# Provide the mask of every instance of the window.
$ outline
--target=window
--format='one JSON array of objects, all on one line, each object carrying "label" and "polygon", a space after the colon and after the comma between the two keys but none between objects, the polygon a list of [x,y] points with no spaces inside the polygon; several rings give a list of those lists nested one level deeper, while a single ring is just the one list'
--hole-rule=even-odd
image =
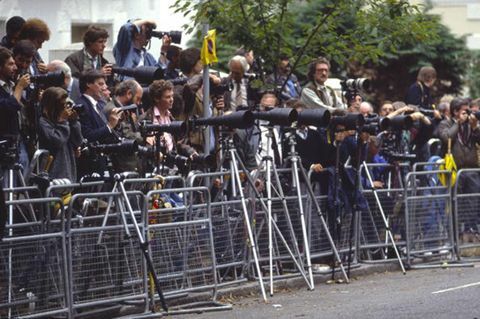
[{"label": "window", "polygon": [[112,47],[113,45],[113,41],[114,35],[112,34],[113,30],[112,24],[108,23],[72,23],[71,30],[71,43],[83,43],[83,35],[86,31],[91,24],[92,26],[92,24],[105,29],[109,32],[109,37],[107,43],[107,47]]}]

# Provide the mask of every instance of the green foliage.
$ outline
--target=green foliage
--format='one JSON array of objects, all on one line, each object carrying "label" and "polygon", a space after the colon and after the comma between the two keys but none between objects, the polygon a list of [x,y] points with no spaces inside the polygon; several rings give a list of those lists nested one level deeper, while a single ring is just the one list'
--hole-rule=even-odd
[{"label": "green foliage", "polygon": [[173,7],[179,12],[192,16],[192,23],[186,27],[189,32],[196,32],[197,39],[196,46],[201,46],[199,25],[205,22],[217,30],[217,55],[220,60],[219,67],[224,70],[228,59],[239,46],[254,50],[256,56],[262,56],[266,62],[268,72],[272,69],[281,53],[289,54],[296,65],[295,73],[303,80],[308,62],[321,55],[329,58],[332,63],[332,76],[363,76],[372,78],[376,84],[375,92],[370,98],[378,102],[387,99],[395,100],[403,98],[407,88],[414,80],[419,67],[428,64],[433,65],[439,73],[439,83],[435,94],[456,93],[460,91],[468,60],[464,40],[455,38],[439,21],[438,17],[426,14],[424,8],[412,5],[406,0],[232,0],[228,1],[216,0],[195,1],[191,0],[177,0]]},{"label": "green foliage", "polygon": [[469,90],[469,96],[473,98],[480,98],[480,50],[475,51],[471,51],[469,56],[468,63],[468,67],[466,83]]}]

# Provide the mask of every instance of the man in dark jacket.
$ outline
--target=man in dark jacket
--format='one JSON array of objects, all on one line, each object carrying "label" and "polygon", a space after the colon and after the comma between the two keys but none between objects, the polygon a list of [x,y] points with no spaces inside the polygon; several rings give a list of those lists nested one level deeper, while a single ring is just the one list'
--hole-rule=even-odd
[{"label": "man in dark jacket", "polygon": [[73,77],[78,78],[83,71],[94,69],[103,73],[103,75],[107,76],[111,75],[112,70],[112,66],[103,56],[103,54],[109,34],[105,29],[95,26],[90,26],[83,36],[84,48],[69,55],[65,60],[71,69]]},{"label": "man in dark jacket", "polygon": [[12,49],[15,45],[18,40],[18,37],[21,29],[25,22],[25,21],[22,17],[18,16],[14,16],[7,21],[6,26],[6,34],[1,40],[0,46],[2,46],[8,49]]},{"label": "man in dark jacket", "polygon": [[[104,75],[96,70],[90,70],[83,73],[79,80],[80,91],[82,95],[76,104],[82,104],[84,108],[80,115],[80,120],[83,137],[87,139],[89,143],[100,143],[105,144],[119,142],[114,129],[117,125],[121,114],[121,110],[115,109],[107,117],[104,112],[102,103],[98,103],[103,99],[102,91],[106,86]],[[106,168],[106,158],[98,156],[97,158],[80,158],[79,163],[78,176],[95,172],[102,174]]]}]

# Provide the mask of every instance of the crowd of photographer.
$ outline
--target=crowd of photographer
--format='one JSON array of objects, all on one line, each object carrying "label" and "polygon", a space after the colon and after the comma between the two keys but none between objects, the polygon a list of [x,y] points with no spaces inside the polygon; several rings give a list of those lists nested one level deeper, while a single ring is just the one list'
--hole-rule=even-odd
[{"label": "crowd of photographer", "polygon": [[[290,155],[291,147],[288,136],[295,136],[296,149],[305,168],[312,171],[324,195],[336,192],[334,179],[340,174],[345,198],[355,194],[355,167],[365,161],[370,163],[427,162],[435,155],[442,158],[449,147],[458,168],[479,168],[478,147],[480,140],[478,100],[457,97],[442,99],[437,107],[430,91],[436,80],[435,68],[427,67],[420,68],[417,80],[406,93],[405,101],[383,102],[375,114],[375,107],[361,96],[370,86],[369,79],[351,79],[342,82],[343,97],[326,84],[330,70],[330,62],[323,56],[311,62],[308,68],[308,82],[302,87],[291,69],[288,56],[282,55],[274,68],[270,71],[252,51],[242,49],[234,53],[230,60],[228,77],[209,74],[211,105],[203,105],[203,65],[200,58],[200,50],[193,48],[182,49],[174,43],[180,43],[181,32],[157,32],[154,20],[131,20],[121,27],[113,50],[115,61],[108,61],[102,56],[109,34],[102,27],[90,26],[83,36],[84,47],[63,60],[44,62],[37,51],[49,39],[50,30],[43,20],[14,17],[6,23],[7,33],[0,47],[0,134],[3,149],[2,164],[4,171],[14,162],[19,162],[25,169],[37,148],[47,149],[54,158],[48,172],[50,178],[67,178],[74,181],[93,173],[136,171],[142,174],[155,173],[170,174],[172,167],[186,174],[195,163],[220,165],[221,149],[225,149],[225,136],[230,136],[241,159],[250,171],[262,167],[271,149],[276,166],[288,165],[285,160]],[[382,169],[373,171],[374,184],[362,181],[365,187],[385,187],[386,181]],[[160,38],[163,44],[158,58],[146,49],[153,36]],[[480,188],[478,175],[464,175],[470,179],[468,193]],[[250,84],[258,78],[268,85],[266,90],[255,88]],[[16,152],[14,159],[8,160],[7,151],[14,144]],[[203,154],[205,144],[209,145],[209,154]],[[202,118],[207,107],[210,118]]]}]

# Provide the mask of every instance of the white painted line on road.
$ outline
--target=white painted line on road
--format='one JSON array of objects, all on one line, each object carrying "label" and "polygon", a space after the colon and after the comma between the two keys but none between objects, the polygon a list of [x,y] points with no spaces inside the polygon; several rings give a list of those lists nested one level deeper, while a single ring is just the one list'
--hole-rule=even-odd
[{"label": "white painted line on road", "polygon": [[472,283],[456,287],[446,289],[433,292],[431,293],[434,294],[438,294],[442,293],[456,290],[480,285],[480,282],[475,282],[477,283]]}]

